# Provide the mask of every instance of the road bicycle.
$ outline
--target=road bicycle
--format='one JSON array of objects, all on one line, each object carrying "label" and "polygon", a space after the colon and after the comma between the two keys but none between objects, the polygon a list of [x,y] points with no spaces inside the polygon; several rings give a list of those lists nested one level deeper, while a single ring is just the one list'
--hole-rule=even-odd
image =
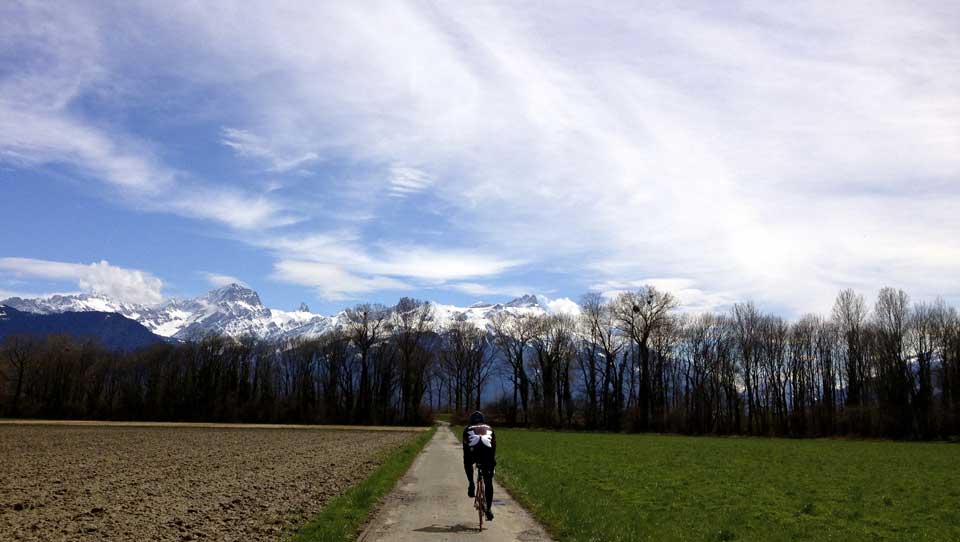
[{"label": "road bicycle", "polygon": [[486,510],[485,484],[482,471],[481,470],[479,464],[475,465],[476,475],[476,480],[474,505],[478,512],[479,526],[479,531],[482,531],[484,518]]}]

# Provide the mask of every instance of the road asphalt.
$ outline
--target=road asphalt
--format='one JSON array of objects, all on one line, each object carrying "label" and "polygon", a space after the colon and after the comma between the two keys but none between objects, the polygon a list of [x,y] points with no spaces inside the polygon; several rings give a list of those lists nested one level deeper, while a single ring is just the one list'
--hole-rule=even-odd
[{"label": "road asphalt", "polygon": [[478,531],[478,517],[471,498],[466,495],[467,482],[463,469],[461,443],[445,423],[439,429],[391,493],[359,539],[363,542],[388,541],[406,542],[415,541],[491,541],[501,542],[518,541],[529,542],[550,540],[543,528],[495,482],[495,489],[493,510],[496,519],[484,522],[483,531]]}]

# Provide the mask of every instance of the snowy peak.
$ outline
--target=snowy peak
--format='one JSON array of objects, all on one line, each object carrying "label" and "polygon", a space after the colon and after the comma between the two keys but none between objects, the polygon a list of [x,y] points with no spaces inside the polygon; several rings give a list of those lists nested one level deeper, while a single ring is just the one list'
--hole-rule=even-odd
[{"label": "snowy peak", "polygon": [[538,307],[540,304],[536,295],[531,294],[527,294],[520,297],[516,298],[505,304],[506,307],[521,308],[529,308]]},{"label": "snowy peak", "polygon": [[462,321],[470,323],[481,329],[489,329],[494,316],[499,313],[506,313],[518,316],[537,316],[547,314],[547,310],[540,304],[535,296],[530,295],[518,298],[506,304],[475,303],[467,307],[462,307],[433,303],[434,318],[438,328],[444,326],[453,321]]},{"label": "snowy peak", "polygon": [[87,312],[91,311],[108,312],[123,314],[136,311],[139,306],[117,302],[105,296],[96,294],[56,294],[51,296],[36,298],[26,298],[14,297],[4,300],[3,304],[20,311],[38,314],[52,314],[66,312]]},{"label": "snowy peak", "polygon": [[[225,335],[233,337],[251,336],[267,340],[282,340],[299,337],[316,337],[340,326],[343,320],[342,314],[328,316],[312,313],[304,302],[295,312],[267,308],[263,305],[257,292],[241,284],[230,284],[193,299],[171,299],[159,305],[153,306],[120,303],[101,295],[87,294],[57,295],[34,299],[11,298],[0,303],[20,311],[41,314],[94,311],[116,313],[137,321],[157,335],[179,339],[190,340],[210,335]],[[505,304],[475,303],[467,307],[432,303],[434,325],[438,329],[455,321],[464,321],[486,330],[496,314],[504,312],[516,315],[540,315],[556,312],[555,302],[528,293]],[[392,309],[403,312],[413,308],[413,300],[404,298]]]},{"label": "snowy peak", "polygon": [[224,304],[243,303],[249,306],[258,308],[263,306],[258,294],[253,290],[244,286],[234,283],[232,283],[221,288],[214,290],[207,294],[206,298],[210,303],[219,304]]}]

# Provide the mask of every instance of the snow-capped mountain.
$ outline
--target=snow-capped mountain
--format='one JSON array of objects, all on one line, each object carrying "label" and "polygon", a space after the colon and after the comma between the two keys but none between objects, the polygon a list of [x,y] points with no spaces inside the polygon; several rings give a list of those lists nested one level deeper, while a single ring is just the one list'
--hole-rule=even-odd
[{"label": "snow-capped mountain", "polygon": [[231,284],[200,297],[189,299],[173,299],[155,306],[120,303],[102,295],[91,294],[57,295],[44,298],[26,299],[15,297],[0,302],[21,311],[43,314],[96,311],[117,313],[139,322],[157,335],[182,339],[189,339],[212,334],[220,334],[234,337],[251,336],[267,339],[278,339],[295,335],[319,335],[330,327],[331,319],[322,315],[311,313],[303,305],[299,311],[285,311],[266,308],[255,291],[236,284]]},{"label": "snow-capped mountain", "polygon": [[217,334],[235,337],[246,336],[253,336],[266,339],[279,339],[308,324],[313,324],[315,328],[322,329],[329,325],[329,318],[302,310],[290,312],[266,308],[255,291],[236,284],[231,284],[195,299],[167,304],[173,311],[167,310],[162,313],[172,318],[166,323],[176,338],[189,339],[212,334]]},{"label": "snow-capped mountain", "polygon": [[481,329],[488,329],[494,314],[505,312],[517,315],[540,315],[552,312],[549,307],[536,296],[528,294],[504,304],[491,304],[483,302],[478,302],[466,307],[433,303],[433,316],[438,328],[451,321],[462,320],[470,323]]},{"label": "snow-capped mountain", "polygon": [[14,308],[20,311],[38,314],[49,314],[67,312],[88,312],[92,311],[109,312],[123,314],[134,313],[142,307],[138,305],[116,302],[105,296],[96,294],[57,294],[52,296],[37,298],[27,298],[14,297],[1,301],[0,303]]},{"label": "snow-capped mountain", "polygon": [[[117,313],[140,323],[157,335],[187,340],[213,334],[235,337],[252,336],[269,340],[277,340],[295,337],[316,337],[338,327],[343,319],[343,313],[327,316],[310,312],[306,304],[301,304],[296,312],[265,308],[255,290],[236,284],[231,284],[194,299],[173,299],[154,306],[120,303],[102,295],[90,294],[53,295],[48,297],[27,299],[16,297],[0,301],[0,305],[6,305],[20,311],[41,314],[96,311]],[[432,303],[434,324],[438,329],[452,321],[464,320],[484,330],[495,313],[502,312],[527,315],[536,315],[554,312],[545,300],[533,295],[525,295],[504,304],[475,303],[467,307]]]}]

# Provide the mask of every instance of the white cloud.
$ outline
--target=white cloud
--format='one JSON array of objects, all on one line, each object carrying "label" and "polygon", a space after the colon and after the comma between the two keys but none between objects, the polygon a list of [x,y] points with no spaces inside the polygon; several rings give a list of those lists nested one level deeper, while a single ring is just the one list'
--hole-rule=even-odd
[{"label": "white cloud", "polygon": [[200,274],[204,277],[211,286],[218,288],[233,284],[237,284],[246,287],[248,287],[247,283],[236,277],[228,275],[208,272],[201,272]]},{"label": "white cloud", "polygon": [[66,165],[71,173],[104,183],[113,189],[118,200],[141,208],[215,221],[236,228],[274,227],[291,223],[294,219],[277,200],[244,193],[241,189],[200,182],[189,174],[164,165],[147,141],[95,117],[87,118],[73,110],[73,102],[83,96],[110,94],[123,86],[122,78],[111,79],[111,51],[104,46],[107,21],[97,18],[96,10],[78,7],[17,3],[0,8],[0,47],[6,61],[22,63],[0,77],[0,160],[24,167]]},{"label": "white cloud", "polygon": [[313,287],[322,298],[330,300],[340,300],[351,299],[358,295],[383,290],[409,290],[411,286],[394,278],[379,276],[362,276],[352,273],[343,267],[334,264],[292,260],[280,260],[275,263],[272,277],[277,280],[290,283]]},{"label": "white cloud", "polygon": [[379,254],[370,257],[362,267],[372,272],[420,279],[442,281],[495,276],[509,269],[525,263],[521,260],[510,260],[487,254],[455,249],[437,249],[428,247],[386,246]]},{"label": "white cloud", "polygon": [[519,260],[508,260],[488,254],[463,250],[416,246],[366,246],[359,242],[359,237],[349,232],[330,232],[300,237],[272,236],[257,240],[255,245],[271,249],[277,257],[272,277],[277,280],[314,288],[321,297],[332,300],[345,299],[380,290],[394,290],[418,288],[447,289],[465,292],[474,295],[519,295],[528,290],[514,286],[484,284],[462,280],[472,278],[489,279],[525,263]]},{"label": "white cloud", "polygon": [[0,301],[11,298],[16,297],[24,298],[33,297],[40,297],[42,294],[29,294],[22,292],[0,289]]},{"label": "white cloud", "polygon": [[158,209],[171,209],[180,214],[198,218],[216,221],[240,230],[267,229],[298,223],[302,219],[289,212],[285,206],[266,196],[255,196],[231,189],[218,188],[214,189],[208,188],[192,189],[184,188],[173,198],[158,205]]},{"label": "white cloud", "polygon": [[[477,283],[464,283],[461,279],[494,277],[525,262],[518,260],[508,260],[488,254],[463,250],[416,246],[366,246],[359,242],[359,237],[349,232],[331,232],[300,237],[286,236],[270,236],[254,241],[257,246],[271,249],[278,258],[273,277],[283,281],[317,288],[325,298],[337,299],[378,290],[423,287],[479,291]],[[321,276],[327,284],[317,283]]]},{"label": "white cloud", "polygon": [[106,260],[89,264],[70,263],[27,258],[5,257],[0,259],[0,270],[8,272],[20,277],[24,277],[64,281],[74,281],[80,289],[92,293],[103,294],[118,301],[147,304],[156,304],[163,300],[162,290],[163,284],[162,280],[144,271],[123,268],[111,265]]},{"label": "white cloud", "polygon": [[548,312],[552,314],[563,314],[573,316],[579,315],[581,311],[579,304],[572,300],[566,297],[560,298],[550,299],[543,296],[538,296],[540,304],[545,307]]},{"label": "white cloud", "polygon": [[390,168],[390,176],[389,178],[391,195],[397,197],[403,197],[424,190],[433,183],[433,179],[425,172],[417,168],[398,165],[395,165]]},{"label": "white cloud", "polygon": [[520,286],[493,284],[486,284],[471,282],[452,282],[443,284],[438,288],[452,290],[461,292],[476,296],[508,296],[519,297],[532,290],[529,288]]},{"label": "white cloud", "polygon": [[233,149],[239,155],[243,156],[266,157],[271,157],[272,153],[263,139],[247,131],[243,130],[226,127],[222,129],[222,136],[221,143]]},{"label": "white cloud", "polygon": [[192,188],[176,179],[185,176],[161,165],[141,151],[120,149],[109,136],[78,121],[61,112],[16,111],[4,108],[0,99],[0,160],[7,160],[22,166],[35,166],[49,164],[66,164],[74,167],[82,174],[102,181],[123,190],[121,197],[135,202],[138,206],[162,212],[174,212],[182,215],[219,222],[240,229],[267,228],[291,224],[298,220],[277,200],[264,195],[259,196],[247,194],[238,189],[206,185]]},{"label": "white cloud", "polygon": [[163,166],[141,149],[121,149],[110,136],[75,119],[63,111],[8,110],[0,98],[0,161],[8,161],[20,166],[40,166],[50,164],[67,164],[84,176],[102,181],[119,190],[118,200],[131,202],[139,208],[160,212],[170,212],[189,217],[212,221],[240,230],[281,227],[302,220],[277,198],[270,195],[276,189],[268,184],[263,195],[252,194],[238,188],[188,182],[188,175]]},{"label": "white cloud", "polygon": [[85,174],[102,180],[120,188],[153,194],[169,186],[174,175],[155,164],[148,155],[118,148],[117,144],[101,133],[65,115],[34,111],[5,108],[0,100],[0,157],[22,165],[41,165],[49,163],[72,164]]},{"label": "white cloud", "polygon": [[[730,292],[802,309],[822,309],[846,275],[866,289],[880,280],[917,288],[927,280],[944,284],[960,270],[960,260],[945,254],[960,225],[954,211],[960,199],[947,181],[960,174],[960,106],[954,94],[960,82],[956,9],[934,4],[861,6],[818,2],[801,6],[718,8],[636,10],[628,4],[568,5],[545,13],[532,6],[491,3],[426,8],[393,2],[372,13],[354,5],[301,6],[286,14],[266,9],[243,15],[209,4],[182,5],[174,9],[204,48],[200,61],[226,67],[200,71],[212,83],[278,72],[280,83],[245,88],[261,108],[248,124],[271,140],[303,140],[301,152],[327,148],[362,164],[416,164],[441,181],[423,187],[449,206],[453,221],[509,259],[535,254],[538,266],[561,260],[604,264],[619,271],[603,278],[683,273],[705,293]],[[907,250],[917,255],[897,266],[886,266],[884,253]],[[408,175],[398,185],[420,189],[419,176]],[[910,249],[916,238],[927,239],[927,250]],[[923,202],[908,195],[926,190]]]},{"label": "white cloud", "polygon": [[591,290],[599,292],[605,299],[611,299],[624,292],[637,290],[649,286],[670,293],[676,298],[680,312],[704,312],[722,310],[743,299],[739,299],[730,292],[712,291],[708,292],[696,287],[696,282],[690,279],[673,277],[675,278],[653,278],[629,281],[610,280],[589,286]]},{"label": "white cloud", "polygon": [[[84,90],[100,83],[104,76],[101,45],[95,20],[81,10],[57,9],[52,6],[19,3],[6,5],[0,13],[0,50],[8,60],[21,63],[0,78],[0,158],[25,167],[53,163],[74,165],[80,172],[122,189],[155,192],[165,187],[171,180],[171,172],[157,165],[148,152],[127,140],[114,140],[70,111],[68,107]],[[29,24],[30,19],[42,20],[44,24]]]},{"label": "white cloud", "polygon": [[304,164],[320,159],[319,155],[314,152],[307,152],[293,156],[282,154],[271,146],[264,138],[245,130],[224,127],[222,131],[221,143],[233,149],[237,155],[242,156],[259,158],[268,161],[271,165],[271,171],[284,172],[296,169]]},{"label": "white cloud", "polygon": [[[361,280],[342,280],[366,289],[374,276],[414,282],[477,282],[521,261],[542,269],[563,263],[574,276],[594,276],[593,282],[648,276],[686,276],[706,306],[733,296],[782,305],[795,310],[825,310],[840,286],[872,289],[884,284],[957,296],[959,215],[960,132],[958,8],[950,3],[864,4],[834,2],[718,7],[708,1],[682,10],[669,6],[639,10],[629,3],[568,4],[546,11],[535,5],[496,2],[435,5],[389,2],[372,9],[349,3],[306,3],[277,10],[268,4],[244,6],[204,2],[143,4],[130,8],[43,9],[54,30],[43,46],[55,51],[56,69],[34,70],[3,89],[3,97],[16,96],[0,113],[27,109],[32,116],[16,123],[42,128],[48,113],[69,128],[66,104],[110,71],[149,64],[156,73],[220,96],[225,128],[219,139],[236,151],[283,169],[315,156],[332,157],[351,168],[349,179],[316,186],[303,200],[322,200],[318,207],[384,219],[388,204],[407,220],[456,227],[442,240],[418,238],[413,229],[379,228],[383,239],[358,238],[319,246],[317,252],[275,250],[279,259],[332,265]],[[155,155],[106,137],[107,144],[84,143],[82,152],[51,134],[18,135],[11,125],[1,129],[0,150],[9,160],[63,159],[90,169],[115,164],[96,174],[108,179],[164,179],[166,171]],[[255,195],[200,210],[207,197],[172,209],[248,229],[286,224],[300,213],[271,198],[250,218],[232,210],[258,199]],[[434,247],[414,265],[375,243]],[[384,177],[392,194],[424,193],[430,198],[382,198]],[[0,34],[24,43],[14,16]],[[461,252],[481,255],[463,265],[444,256]],[[363,203],[358,210],[343,204],[341,191]],[[112,36],[123,46],[104,53],[102,42]],[[492,253],[502,264],[483,262]]]}]

